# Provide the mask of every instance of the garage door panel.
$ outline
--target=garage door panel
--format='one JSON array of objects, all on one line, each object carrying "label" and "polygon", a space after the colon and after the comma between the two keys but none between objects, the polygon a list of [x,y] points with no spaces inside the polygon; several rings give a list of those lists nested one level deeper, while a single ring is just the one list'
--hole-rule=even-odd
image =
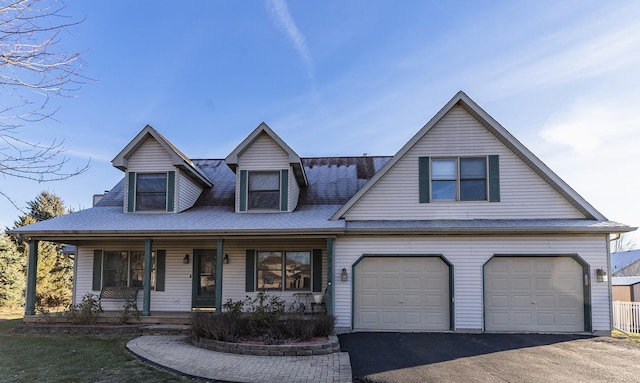
[{"label": "garage door panel", "polygon": [[[354,298],[354,328],[361,329],[408,330],[450,330],[449,266],[437,257],[370,257],[362,260],[354,270],[355,285]],[[367,312],[366,316],[361,315],[363,310]],[[372,299],[373,294],[378,299]],[[378,315],[372,315],[375,310]]]},{"label": "garage door panel", "polygon": [[484,267],[485,279],[485,330],[490,331],[577,332],[584,331],[584,301],[582,266],[570,257],[496,257],[489,261]]},{"label": "garage door panel", "polygon": [[515,290],[519,290],[530,291],[531,287],[531,281],[529,277],[513,277],[511,281],[511,285],[514,291]]},{"label": "garage door panel", "polygon": [[360,290],[364,290],[367,289],[372,290],[376,290],[377,288],[377,279],[374,277],[372,277],[363,276],[359,278],[359,286]]},{"label": "garage door panel", "polygon": [[392,278],[386,277],[382,279],[382,288],[386,290],[390,290],[391,289],[396,290],[400,288],[400,280],[397,278]]}]

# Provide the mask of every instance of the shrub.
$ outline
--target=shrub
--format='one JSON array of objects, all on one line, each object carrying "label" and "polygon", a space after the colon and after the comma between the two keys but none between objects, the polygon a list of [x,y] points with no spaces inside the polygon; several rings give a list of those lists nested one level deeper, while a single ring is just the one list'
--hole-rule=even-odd
[{"label": "shrub", "polygon": [[73,323],[78,324],[95,324],[99,316],[103,311],[97,296],[88,292],[82,299],[81,303],[75,305],[71,305],[69,309],[64,315]]},{"label": "shrub", "polygon": [[125,324],[131,319],[135,319],[138,322],[140,322],[140,317],[141,315],[136,303],[130,300],[126,300],[128,301],[123,305],[123,311],[120,317],[120,323]]},{"label": "shrub", "polygon": [[281,343],[286,339],[294,339],[300,341],[308,340],[316,336],[328,336],[333,332],[335,324],[335,316],[324,314],[305,316],[291,308],[285,315],[286,303],[279,297],[270,295],[264,292],[259,292],[254,299],[248,296],[244,300],[238,301],[229,300],[222,305],[224,311],[220,313],[209,313],[197,312],[193,314],[191,320],[194,336],[222,341],[234,342],[244,338],[249,338],[261,340],[267,344]]}]

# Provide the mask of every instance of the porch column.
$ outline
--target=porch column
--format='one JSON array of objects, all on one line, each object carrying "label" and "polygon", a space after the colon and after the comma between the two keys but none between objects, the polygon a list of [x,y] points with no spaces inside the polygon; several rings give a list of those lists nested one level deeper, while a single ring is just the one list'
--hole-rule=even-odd
[{"label": "porch column", "polygon": [[334,238],[327,238],[327,278],[326,301],[326,307],[327,313],[332,315],[334,312],[334,295],[333,278],[335,273],[334,266]]},{"label": "porch column", "polygon": [[38,240],[30,240],[28,243],[28,260],[27,275],[26,296],[25,315],[35,315],[36,289],[37,269],[38,247]]},{"label": "porch column", "polygon": [[150,301],[151,287],[152,265],[152,239],[146,239],[145,242],[144,266],[143,289],[143,307],[142,316],[150,316]]},{"label": "porch column", "polygon": [[215,304],[216,312],[220,313],[222,309],[222,297],[223,269],[224,247],[224,239],[218,239],[217,244],[216,258],[215,279]]}]

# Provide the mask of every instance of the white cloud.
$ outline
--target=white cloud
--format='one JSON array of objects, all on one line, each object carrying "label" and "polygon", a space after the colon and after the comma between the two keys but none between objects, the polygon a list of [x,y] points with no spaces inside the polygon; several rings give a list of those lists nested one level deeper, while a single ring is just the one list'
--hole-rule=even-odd
[{"label": "white cloud", "polygon": [[542,138],[548,143],[564,145],[572,148],[575,153],[582,155],[591,155],[605,148],[609,149],[612,143],[623,139],[628,140],[633,134],[638,135],[638,126],[640,126],[640,117],[635,113],[633,106],[619,100],[615,104],[611,98],[607,100],[580,100],[573,104],[568,110],[552,116],[542,129],[540,133]]},{"label": "white cloud", "polygon": [[304,62],[311,78],[313,71],[313,63],[310,52],[308,48],[304,37],[297,27],[289,12],[288,8],[284,0],[269,0],[268,2],[269,8],[277,23],[281,27],[293,44],[296,50]]}]

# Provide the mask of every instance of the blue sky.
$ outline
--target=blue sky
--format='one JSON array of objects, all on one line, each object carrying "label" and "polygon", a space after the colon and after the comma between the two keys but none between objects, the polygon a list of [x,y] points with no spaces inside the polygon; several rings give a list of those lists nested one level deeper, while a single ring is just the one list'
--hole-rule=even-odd
[{"label": "blue sky", "polygon": [[[140,2],[122,1],[94,2],[67,0],[65,14],[87,19],[62,37],[63,47],[83,51],[83,75],[97,80],[85,85],[76,98],[54,99],[53,103],[61,108],[54,120],[27,125],[21,132],[24,138],[45,142],[64,138],[70,168],[91,162],[88,172],[63,182],[36,183],[7,178],[0,179],[2,189],[21,206],[44,189],[55,192],[74,210],[91,207],[91,195],[111,188],[123,175],[109,162],[147,123],[154,127],[191,158],[223,158],[264,120],[301,156],[360,155],[392,155],[430,119],[458,90],[463,90],[609,219],[640,226],[640,208],[636,196],[640,187],[640,9],[638,1],[456,1],[238,1]],[[11,226],[20,213],[8,202],[0,199],[0,227]]]}]

